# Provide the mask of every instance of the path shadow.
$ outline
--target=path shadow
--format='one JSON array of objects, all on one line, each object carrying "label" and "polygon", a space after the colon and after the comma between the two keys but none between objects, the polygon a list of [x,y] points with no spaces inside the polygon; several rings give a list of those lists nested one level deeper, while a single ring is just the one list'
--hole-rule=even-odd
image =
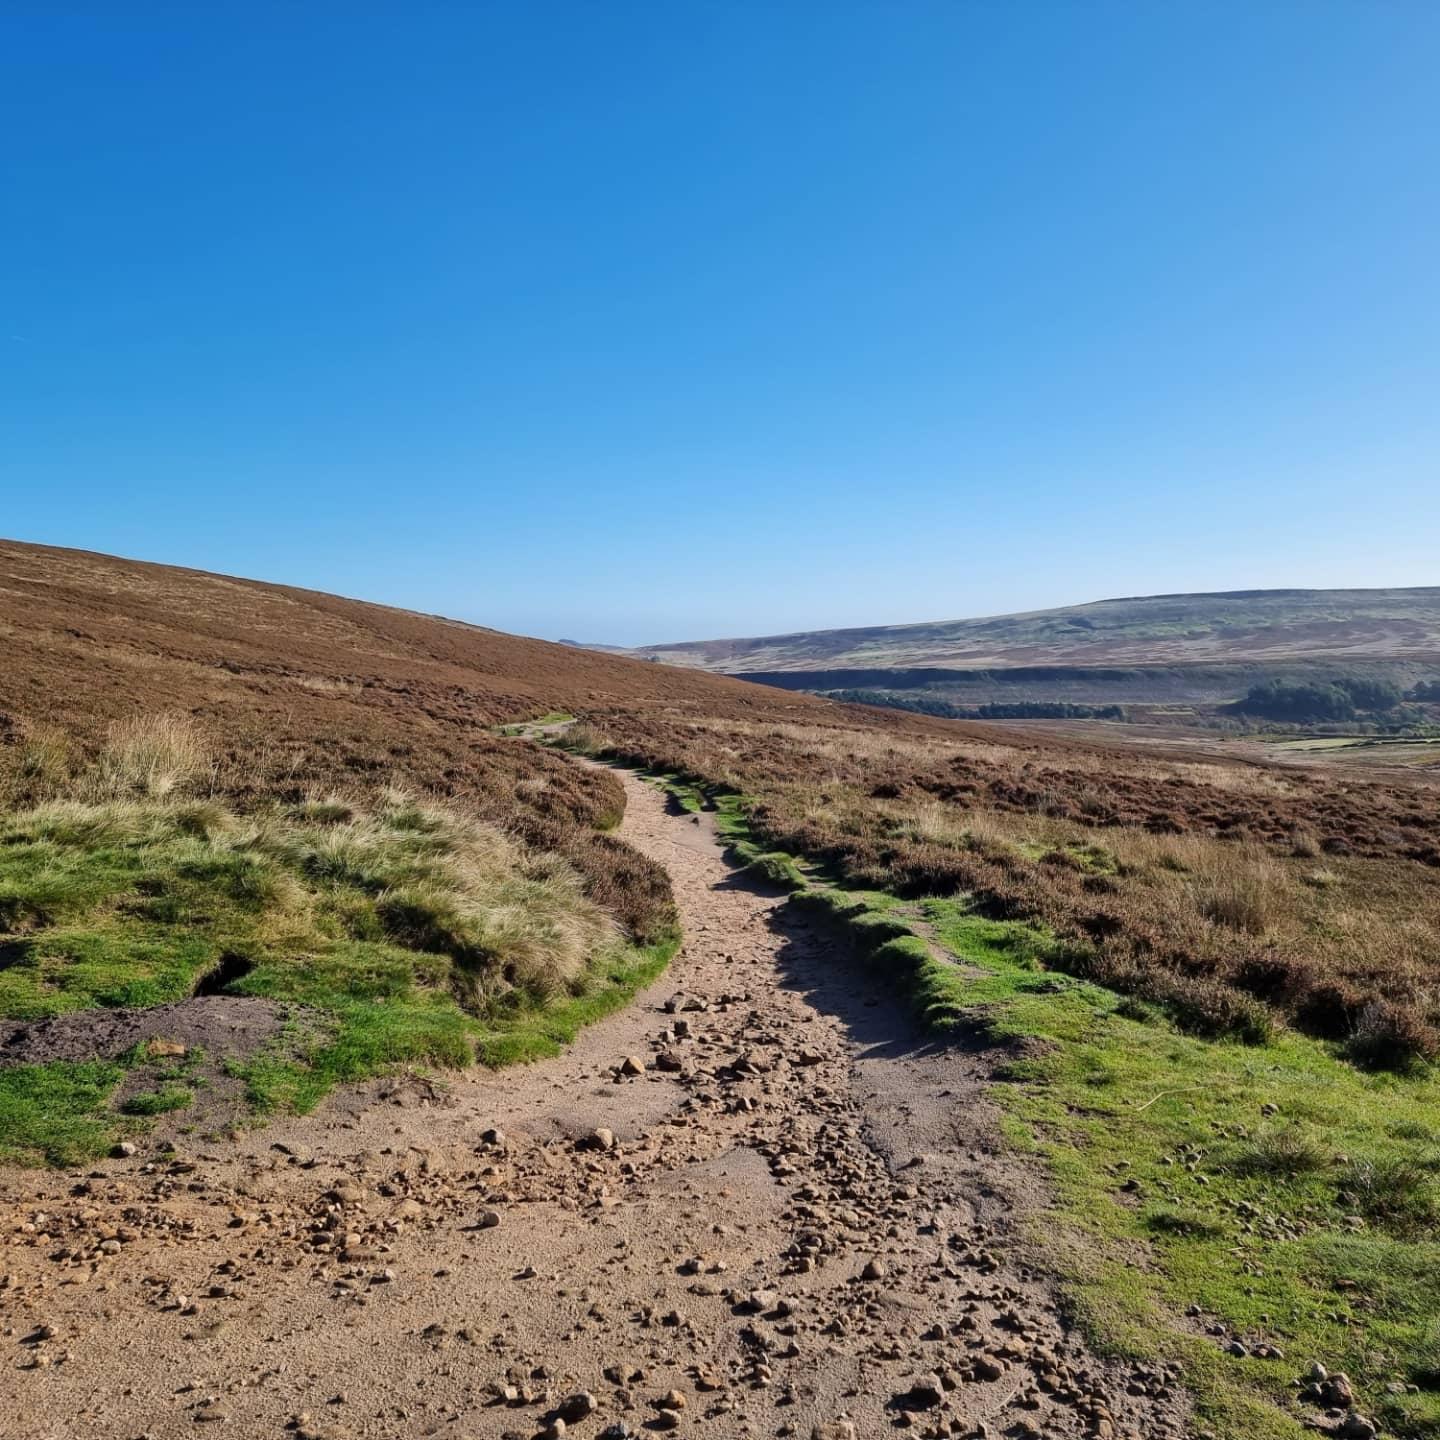
[{"label": "path shadow", "polygon": [[[839,1019],[863,1059],[916,1059],[989,1048],[979,1037],[967,1031],[941,1036],[924,1028],[916,1019],[897,981],[887,984],[885,976],[866,963],[843,928],[787,903],[775,907],[766,918],[766,927],[777,940],[777,968],[780,986],[803,996],[814,1009]],[[719,889],[742,891],[771,899],[786,895],[786,890],[737,868],[715,886]]]}]

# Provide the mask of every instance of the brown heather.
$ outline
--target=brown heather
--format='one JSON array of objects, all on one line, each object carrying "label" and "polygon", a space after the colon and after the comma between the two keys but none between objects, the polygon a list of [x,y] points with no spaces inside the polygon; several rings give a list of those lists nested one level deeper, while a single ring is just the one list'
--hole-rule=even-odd
[{"label": "brown heather", "polygon": [[593,745],[743,791],[755,797],[754,822],[769,845],[823,861],[846,880],[911,896],[969,894],[991,915],[1041,922],[1062,938],[1067,967],[1117,989],[1165,1004],[1188,1028],[1261,1040],[1277,1017],[1349,1045],[1354,1059],[1398,1068],[1440,1050],[1440,815],[1436,790],[1422,783],[1349,782],[1333,775],[1036,741],[995,727],[982,738],[944,722],[906,732],[874,730],[861,711],[836,708],[824,723],[714,722],[616,712],[591,717]]},{"label": "brown heather", "polygon": [[[605,831],[620,816],[624,794],[616,780],[495,728],[555,711],[581,715],[597,748],[746,792],[756,800],[755,822],[768,844],[825,862],[840,876],[912,896],[970,894],[989,912],[1044,922],[1064,941],[1065,965],[1113,987],[1169,1005],[1182,1024],[1258,1038],[1276,1016],[1348,1045],[1362,1064],[1396,1064],[1436,1052],[1440,1010],[1440,793],[1423,775],[1389,780],[1087,743],[1047,733],[870,710],[310,592],[76,552],[0,542],[0,776],[13,803],[45,799],[106,755],[127,757],[106,781],[114,792],[186,781],[239,807],[403,784],[418,795],[461,799],[479,820],[502,829],[537,859],[558,854],[583,876],[586,892],[636,937],[656,936],[674,922],[668,880],[661,869]],[[134,715],[171,716],[203,737],[204,758],[175,747],[147,751],[153,725],[126,732]]]},{"label": "brown heather", "polygon": [[801,715],[825,708],[815,700],[313,592],[81,552],[0,541],[0,784],[12,804],[26,804],[67,790],[76,776],[115,764],[133,728],[129,772],[144,767],[156,716],[175,715],[192,724],[205,749],[205,788],[239,807],[336,791],[353,794],[399,782],[420,794],[464,800],[483,820],[503,827],[532,851],[559,853],[585,877],[588,893],[639,939],[654,938],[673,925],[673,905],[665,872],[608,833],[623,811],[623,791],[614,777],[581,769],[561,756],[501,737],[496,725],[595,704],[674,709],[709,715]]}]

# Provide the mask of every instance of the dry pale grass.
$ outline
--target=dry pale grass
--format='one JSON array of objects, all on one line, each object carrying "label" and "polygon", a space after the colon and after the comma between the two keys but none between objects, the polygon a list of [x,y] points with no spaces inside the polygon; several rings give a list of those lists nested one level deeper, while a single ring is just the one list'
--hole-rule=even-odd
[{"label": "dry pale grass", "polygon": [[1293,901],[1289,882],[1280,865],[1262,845],[1247,842],[1217,847],[1206,854],[1207,865],[1194,889],[1194,896],[1199,912],[1212,923],[1231,930],[1262,937],[1273,928],[1278,918]]},{"label": "dry pale grass", "polygon": [[95,766],[85,775],[84,786],[93,799],[136,797],[162,799],[192,786],[210,765],[209,752],[195,724],[187,717],[173,711],[159,714],[136,715],[114,723],[109,728]]},{"label": "dry pale grass", "polygon": [[284,814],[246,841],[307,876],[342,881],[377,896],[376,908],[392,936],[418,948],[450,954],[457,964],[457,987],[468,1004],[485,1000],[500,983],[544,995],[556,994],[575,981],[594,957],[619,938],[615,920],[586,896],[582,878],[560,855],[528,853],[517,841],[457,803],[424,802],[400,790],[391,790],[374,812],[357,811],[334,825]]},{"label": "dry pale grass", "polygon": [[5,794],[10,800],[25,797],[39,800],[62,794],[69,786],[74,770],[74,747],[69,736],[58,727],[44,724],[35,726],[19,744],[13,765],[5,775]]}]

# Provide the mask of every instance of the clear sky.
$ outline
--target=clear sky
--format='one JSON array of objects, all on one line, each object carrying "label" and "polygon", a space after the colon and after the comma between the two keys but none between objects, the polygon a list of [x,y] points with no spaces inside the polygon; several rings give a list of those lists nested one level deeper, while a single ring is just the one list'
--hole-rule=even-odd
[{"label": "clear sky", "polygon": [[189,4],[9,2],[0,18],[0,534],[309,585],[541,635],[630,643],[994,613],[1124,594],[1261,586],[1440,584],[1440,6],[1432,0],[1128,0],[719,0]]}]

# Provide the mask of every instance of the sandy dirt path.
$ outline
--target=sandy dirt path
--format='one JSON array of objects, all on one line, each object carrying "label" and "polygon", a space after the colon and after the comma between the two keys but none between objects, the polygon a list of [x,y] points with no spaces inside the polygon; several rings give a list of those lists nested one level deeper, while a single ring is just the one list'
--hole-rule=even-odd
[{"label": "sandy dirt path", "polygon": [[464,1076],[445,1085],[394,1079],[335,1097],[315,1115],[268,1126],[230,1144],[182,1143],[175,1157],[150,1147],[86,1173],[0,1175],[0,1433],[15,1440],[193,1435],[199,1430],[263,1437],[618,1437],[670,1430],[724,1437],[868,1437],[902,1426],[920,1435],[1183,1436],[1185,1403],[1162,1372],[1098,1363],[1062,1324],[1047,1285],[1026,1268],[1021,1229],[1040,1199],[1030,1175],[994,1145],[985,1054],[936,1045],[832,937],[731,873],[707,819],[672,814],[660,792],[627,773],[626,839],[670,870],[688,939],[667,974],[627,1010],[588,1029],[563,1057],[531,1067]]}]

